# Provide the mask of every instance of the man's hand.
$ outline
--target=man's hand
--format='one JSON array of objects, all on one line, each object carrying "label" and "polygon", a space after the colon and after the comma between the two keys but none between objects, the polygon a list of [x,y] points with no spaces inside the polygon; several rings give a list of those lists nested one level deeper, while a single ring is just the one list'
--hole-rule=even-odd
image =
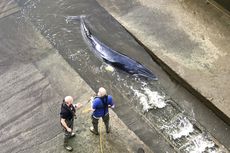
[{"label": "man's hand", "polygon": [[82,107],[82,104],[81,103],[76,103],[78,104],[74,104],[75,109],[76,108],[78,108]]},{"label": "man's hand", "polygon": [[64,118],[61,118],[61,123],[68,132],[72,132],[72,129],[68,127],[66,123]]},{"label": "man's hand", "polygon": [[68,127],[66,129],[70,134],[72,131],[72,129]]},{"label": "man's hand", "polygon": [[93,101],[95,97],[91,96],[93,97],[90,97],[90,102],[92,102]]},{"label": "man's hand", "polygon": [[115,105],[110,106],[112,105],[108,105],[108,108],[113,108],[111,109],[115,108]]}]

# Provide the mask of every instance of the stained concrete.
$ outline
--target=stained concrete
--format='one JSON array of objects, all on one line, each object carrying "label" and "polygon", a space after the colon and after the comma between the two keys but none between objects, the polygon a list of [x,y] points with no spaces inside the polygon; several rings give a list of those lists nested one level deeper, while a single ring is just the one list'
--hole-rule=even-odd
[{"label": "stained concrete", "polygon": [[2,18],[7,17],[7,16],[18,12],[20,9],[15,1],[9,0],[3,0],[5,1],[1,1],[0,4],[0,18]]},{"label": "stained concrete", "polygon": [[229,79],[230,69],[229,65],[230,31],[230,20],[228,16],[212,6],[200,1],[186,1],[182,0],[178,1],[158,1],[156,2],[148,0],[143,0],[129,1],[125,0],[121,1],[108,1],[96,0],[115,18],[135,37],[147,48],[148,48],[152,55],[171,75],[183,84],[186,88],[192,92],[211,108],[213,111],[227,123],[230,124],[230,109],[229,105],[230,99],[230,84]]},{"label": "stained concrete", "polygon": [[117,153],[124,152],[136,152],[139,148],[143,148],[147,152],[153,152],[131,131],[126,127],[111,109],[111,122],[112,130],[110,134],[106,134],[104,126],[100,124],[101,136],[94,136],[88,129],[91,125],[90,114],[83,111],[90,107],[90,103],[87,103],[88,99],[95,93],[85,82],[66,62],[58,53],[29,22],[18,18],[19,13],[2,18],[0,21],[0,77],[0,105],[0,131],[1,135],[0,140],[1,153],[14,153],[19,152],[23,153],[34,152],[66,152],[63,146],[63,134],[59,119],[59,115],[60,107],[63,97],[67,95],[72,95],[77,97],[75,102],[81,102],[84,104],[82,108],[78,110],[77,118],[74,127],[77,132],[76,137],[71,140],[74,150],[73,152],[85,153],[94,152],[94,153],[105,152]]}]

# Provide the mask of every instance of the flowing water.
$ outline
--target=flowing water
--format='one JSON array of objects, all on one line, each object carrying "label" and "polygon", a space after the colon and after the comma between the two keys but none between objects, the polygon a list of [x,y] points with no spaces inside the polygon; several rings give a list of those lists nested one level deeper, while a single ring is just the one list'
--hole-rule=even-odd
[{"label": "flowing water", "polygon": [[[23,7],[21,15],[18,18],[18,22],[25,20],[34,24],[34,29],[41,32],[44,37],[49,41],[66,60],[86,81],[94,90],[103,85],[116,97],[114,92],[115,88],[122,95],[130,100],[125,102],[132,106],[146,121],[149,126],[158,131],[163,138],[172,146],[175,151],[179,152],[200,153],[204,152],[215,153],[228,152],[224,146],[223,146],[196,121],[193,116],[187,114],[168,93],[164,86],[162,86],[160,81],[151,81],[136,77],[130,75],[121,70],[114,68],[97,58],[83,38],[81,31],[80,16],[84,16],[90,27],[100,41],[106,44],[115,50],[121,48],[128,48],[127,51],[135,45],[136,51],[123,52],[123,54],[128,54],[136,57],[141,55],[140,62],[149,61],[144,63],[154,71],[155,68],[161,69],[151,59],[151,58],[125,30],[100,8],[95,9],[93,6],[96,2],[91,0],[87,1],[72,2],[64,0],[45,0],[43,1],[38,0],[34,1],[18,1],[18,4]],[[113,31],[107,32],[109,29],[116,29]],[[163,147],[161,151],[168,152]],[[111,34],[112,32],[113,36],[106,36]],[[160,70],[155,71],[159,72]]]}]

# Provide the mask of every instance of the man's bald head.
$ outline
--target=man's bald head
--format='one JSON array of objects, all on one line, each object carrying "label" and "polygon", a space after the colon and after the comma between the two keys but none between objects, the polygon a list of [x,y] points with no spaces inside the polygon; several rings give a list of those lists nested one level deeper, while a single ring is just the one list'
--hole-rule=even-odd
[{"label": "man's bald head", "polygon": [[107,94],[105,88],[101,87],[100,87],[98,91],[98,96],[101,97],[105,96]]},{"label": "man's bald head", "polygon": [[70,105],[73,103],[73,98],[70,96],[66,96],[64,99],[66,104],[69,106]]}]

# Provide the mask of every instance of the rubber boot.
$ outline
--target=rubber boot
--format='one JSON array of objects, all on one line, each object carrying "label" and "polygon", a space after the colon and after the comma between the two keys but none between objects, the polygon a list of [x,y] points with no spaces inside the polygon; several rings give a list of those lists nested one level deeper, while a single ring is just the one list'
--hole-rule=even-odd
[{"label": "rubber boot", "polygon": [[90,131],[95,134],[98,135],[99,134],[98,131],[98,123],[99,119],[95,119],[92,115],[92,121],[93,127],[90,127]]},{"label": "rubber boot", "polygon": [[65,136],[64,141],[64,148],[68,151],[72,151],[74,149],[72,147],[68,145],[68,143],[69,137],[67,136]]}]

